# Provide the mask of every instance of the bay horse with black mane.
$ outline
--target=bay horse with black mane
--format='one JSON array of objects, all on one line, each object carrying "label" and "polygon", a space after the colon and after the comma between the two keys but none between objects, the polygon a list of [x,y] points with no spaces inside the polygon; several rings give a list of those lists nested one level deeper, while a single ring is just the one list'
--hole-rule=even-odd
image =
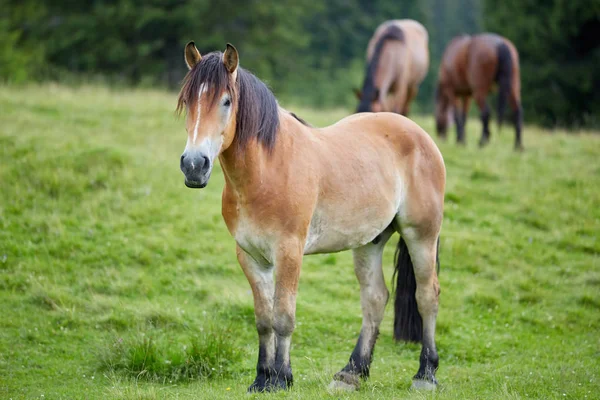
[{"label": "bay horse with black mane", "polygon": [[386,21],[379,26],[370,40],[367,51],[367,66],[364,80],[361,91],[355,91],[359,101],[357,112],[373,112],[388,111],[408,115],[411,103],[417,94],[419,86],[426,76],[429,66],[428,35],[427,30],[419,22],[407,19]]},{"label": "bay horse with black mane", "polygon": [[413,380],[415,387],[435,387],[438,358],[434,339],[439,290],[436,268],[438,243],[443,215],[445,168],[440,152],[428,134],[411,120],[393,113],[355,114],[327,128],[317,129],[308,126],[279,106],[275,97],[263,82],[239,66],[237,49],[228,44],[225,53],[215,52],[202,56],[192,42],[185,47],[185,60],[190,70],[186,76],[178,100],[178,111],[186,111],[187,144],[179,162],[187,187],[205,188],[217,157],[223,170],[225,182],[222,199],[222,213],[227,227],[237,244],[237,257],[252,289],[259,342],[256,378],[248,390],[261,392],[287,388],[294,383],[290,361],[290,344],[295,325],[296,298],[303,255],[353,249],[355,272],[359,282],[363,322],[357,344],[346,366],[334,376],[333,386],[357,389],[361,378],[368,377],[374,346],[388,297],[381,264],[384,246],[395,231],[401,233],[396,260],[395,339],[422,342],[419,370]]},{"label": "bay horse with black mane", "polygon": [[485,33],[472,36],[464,35],[454,38],[447,47],[443,55],[439,70],[436,92],[436,107],[435,112],[437,132],[439,136],[446,137],[448,112],[452,108],[457,132],[457,142],[465,145],[465,128],[471,96],[474,98],[479,107],[483,130],[479,145],[484,147],[489,141],[490,135],[489,126],[490,112],[486,99],[495,83],[498,87],[497,115],[499,128],[501,128],[507,101],[513,111],[513,120],[515,127],[515,149],[523,150],[521,135],[522,127],[522,111],[520,89],[520,77],[519,56],[516,48],[510,40],[495,34]]}]

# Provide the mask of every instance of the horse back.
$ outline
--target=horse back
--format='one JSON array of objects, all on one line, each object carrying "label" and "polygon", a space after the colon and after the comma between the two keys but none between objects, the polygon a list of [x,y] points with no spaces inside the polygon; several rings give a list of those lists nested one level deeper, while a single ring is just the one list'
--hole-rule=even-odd
[{"label": "horse back", "polygon": [[470,46],[472,41],[472,37],[468,35],[463,35],[453,39],[445,49],[439,69],[438,78],[443,87],[452,88],[453,92],[468,94],[470,93],[470,87],[468,78],[469,74],[469,70]]},{"label": "horse back", "polygon": [[[439,170],[444,168],[441,154],[437,146],[430,136],[417,124],[408,118],[395,113],[364,113],[348,116],[332,126],[321,129],[321,138],[327,143],[324,147],[329,153],[327,157],[334,160],[338,158],[357,159],[359,164],[365,165],[369,162],[373,165],[380,164],[384,161],[389,161],[397,173],[404,176],[405,172],[415,167],[419,168],[423,166],[413,164],[414,160],[419,159],[431,169]],[[368,154],[374,158],[367,160],[359,160]],[[343,160],[338,160],[337,164],[344,164]]]}]

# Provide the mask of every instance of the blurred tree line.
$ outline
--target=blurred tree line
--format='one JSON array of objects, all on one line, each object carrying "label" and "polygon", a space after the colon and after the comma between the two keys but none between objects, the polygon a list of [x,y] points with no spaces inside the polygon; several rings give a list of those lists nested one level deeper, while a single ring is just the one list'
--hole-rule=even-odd
[{"label": "blurred tree line", "polygon": [[431,69],[417,99],[417,109],[431,111],[434,88],[440,57],[447,43],[454,35],[491,30],[511,38],[521,51],[524,106],[529,119],[549,124],[588,125],[598,123],[600,78],[599,42],[600,0],[331,0],[324,2],[296,0],[0,0],[0,79],[7,81],[97,79],[135,85],[161,85],[177,88],[186,71],[183,60],[183,45],[193,39],[202,53],[225,48],[226,42],[234,43],[240,52],[242,65],[269,83],[279,97],[314,106],[355,106],[351,88],[360,86],[364,74],[366,46],[376,27],[386,19],[411,18],[421,21],[430,32]]}]

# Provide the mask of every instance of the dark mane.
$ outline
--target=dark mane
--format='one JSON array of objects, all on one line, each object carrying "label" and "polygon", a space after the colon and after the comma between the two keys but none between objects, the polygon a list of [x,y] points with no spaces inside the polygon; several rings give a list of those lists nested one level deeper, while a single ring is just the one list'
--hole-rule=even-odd
[{"label": "dark mane", "polygon": [[227,91],[231,95],[233,106],[237,105],[236,132],[235,138],[241,151],[251,139],[255,139],[270,151],[274,146],[279,126],[278,104],[276,98],[266,85],[251,73],[240,67],[237,70],[237,81],[235,87],[232,86],[229,74],[222,61],[222,52],[214,52],[203,56],[200,62],[190,70],[184,79],[182,88],[178,99],[177,112],[182,112],[188,104],[194,104],[198,99],[198,95],[202,85],[209,89],[210,99],[210,107],[214,106],[223,90]]},{"label": "dark mane", "polygon": [[298,121],[302,124],[308,127],[314,127],[302,118],[297,115],[293,112],[290,112],[291,115]]},{"label": "dark mane", "polygon": [[366,68],[365,78],[363,83],[361,99],[356,112],[366,112],[371,111],[371,103],[378,95],[378,88],[375,87],[375,77],[381,56],[381,53],[385,43],[389,40],[404,41],[404,34],[401,28],[395,25],[390,25],[376,43],[372,57]]}]

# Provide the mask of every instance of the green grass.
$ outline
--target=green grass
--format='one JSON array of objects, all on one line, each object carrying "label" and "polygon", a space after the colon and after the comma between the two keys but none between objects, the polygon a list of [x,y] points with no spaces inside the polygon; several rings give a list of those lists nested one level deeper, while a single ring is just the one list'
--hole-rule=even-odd
[{"label": "green grass", "polygon": [[[0,398],[111,398],[134,399],[192,398],[242,398],[254,375],[257,346],[251,292],[235,258],[234,244],[220,216],[221,171],[217,168],[206,190],[187,190],[177,164],[186,140],[183,121],[174,117],[175,94],[151,91],[115,91],[90,86],[76,89],[47,85],[0,89]],[[513,131],[506,126],[500,134],[494,129],[490,146],[478,150],[479,121],[469,121],[467,148],[457,148],[452,141],[439,144],[447,165],[446,211],[441,244],[441,300],[437,335],[440,359],[439,390],[434,394],[413,393],[408,387],[418,366],[419,346],[392,342],[392,305],[388,305],[375,354],[371,379],[355,394],[328,394],[326,388],[333,374],[346,364],[361,324],[359,293],[349,253],[307,257],[303,265],[292,350],[295,385],[290,392],[251,397],[261,398],[499,398],[599,398],[600,374],[600,134],[548,132],[529,126],[524,131],[525,153],[512,152]],[[315,125],[324,125],[343,117],[348,110],[316,111],[290,108]],[[385,252],[384,267],[388,283],[392,274],[393,238]],[[433,119],[428,117],[414,117],[428,132],[433,132]]]}]

